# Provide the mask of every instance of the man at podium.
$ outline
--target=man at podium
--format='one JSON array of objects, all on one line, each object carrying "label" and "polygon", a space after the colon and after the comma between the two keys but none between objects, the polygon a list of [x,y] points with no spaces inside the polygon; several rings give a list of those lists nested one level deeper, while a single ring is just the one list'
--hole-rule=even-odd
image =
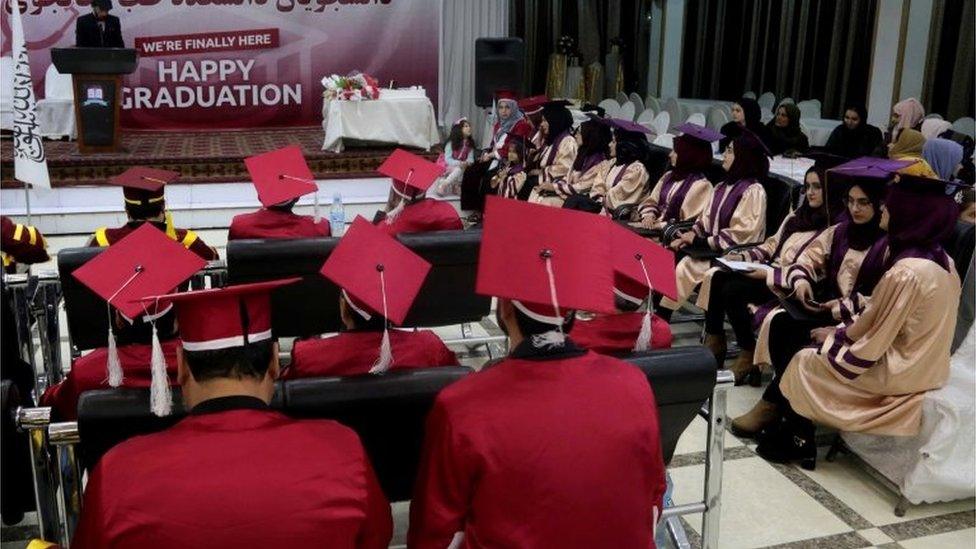
[{"label": "man at podium", "polygon": [[76,47],[93,48],[97,47],[116,48],[125,48],[122,36],[119,17],[108,15],[113,6],[111,0],[92,0],[92,13],[79,17],[76,22]]}]

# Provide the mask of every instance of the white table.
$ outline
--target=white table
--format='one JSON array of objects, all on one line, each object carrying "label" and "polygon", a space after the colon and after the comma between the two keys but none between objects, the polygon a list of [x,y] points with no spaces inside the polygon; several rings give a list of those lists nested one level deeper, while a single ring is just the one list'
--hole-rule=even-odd
[{"label": "white table", "polygon": [[[814,165],[815,161],[805,157],[789,158],[779,155],[774,157],[770,161],[770,174],[776,175],[793,180],[801,184],[804,183],[805,175],[808,169]],[[713,158],[720,163],[724,157],[720,154],[715,154]]]},{"label": "white table", "polygon": [[390,143],[427,149],[441,140],[432,104],[422,89],[403,90],[381,90],[380,99],[363,101],[327,100],[323,101],[323,128],[326,133],[322,149],[340,153],[344,149],[343,139],[350,139]]},{"label": "white table", "polygon": [[835,128],[843,122],[841,120],[829,119],[815,119],[803,118],[801,121],[801,129],[807,135],[810,146],[824,146]]}]

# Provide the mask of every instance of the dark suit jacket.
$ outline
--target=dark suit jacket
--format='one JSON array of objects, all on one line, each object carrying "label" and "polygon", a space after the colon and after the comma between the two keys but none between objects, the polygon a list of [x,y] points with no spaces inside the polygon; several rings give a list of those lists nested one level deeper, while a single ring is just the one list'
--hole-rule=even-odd
[{"label": "dark suit jacket", "polygon": [[121,48],[125,47],[122,36],[120,24],[118,17],[108,15],[105,21],[105,30],[104,35],[101,31],[95,16],[91,13],[80,17],[76,21],[76,47],[102,47]]}]

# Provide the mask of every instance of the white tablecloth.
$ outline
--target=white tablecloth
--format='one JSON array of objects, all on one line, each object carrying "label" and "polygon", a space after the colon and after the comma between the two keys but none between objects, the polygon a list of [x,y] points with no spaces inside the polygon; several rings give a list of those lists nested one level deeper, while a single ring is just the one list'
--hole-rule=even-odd
[{"label": "white tablecloth", "polygon": [[801,119],[801,128],[807,136],[811,146],[824,146],[833,130],[843,122],[841,120],[827,119]]},{"label": "white tablecloth", "polygon": [[[325,134],[323,149],[341,153],[344,147],[343,139],[352,139],[390,143],[427,149],[440,141],[440,137],[432,104],[427,97],[414,94],[381,92],[380,99],[365,101],[325,100],[323,106],[323,127]],[[393,92],[400,92],[404,90],[389,90]]]},{"label": "white tablecloth", "polygon": [[[773,157],[770,161],[770,173],[793,180],[802,184],[807,170],[815,164],[814,160],[805,157],[789,158],[780,155]],[[723,159],[723,155],[717,153],[712,157],[720,163]]]},{"label": "white tablecloth", "polygon": [[733,102],[707,99],[684,99],[680,98],[676,100],[682,110],[682,122],[688,118],[691,114],[700,113],[707,116],[708,112],[712,107],[719,106],[725,106],[731,109]]}]

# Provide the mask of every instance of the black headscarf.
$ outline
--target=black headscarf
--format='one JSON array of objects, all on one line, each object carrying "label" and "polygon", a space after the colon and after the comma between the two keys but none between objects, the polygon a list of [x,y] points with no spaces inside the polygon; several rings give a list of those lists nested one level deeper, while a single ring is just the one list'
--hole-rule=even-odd
[{"label": "black headscarf", "polygon": [[767,125],[770,135],[770,139],[767,144],[772,155],[777,155],[788,151],[805,152],[809,146],[808,139],[801,129],[800,124],[801,111],[794,103],[783,103],[777,109],[783,108],[789,121],[787,126],[782,128],[776,125],[776,116]]},{"label": "black headscarf", "polygon": [[860,120],[860,124],[854,129],[848,129],[846,124],[842,123],[833,130],[825,146],[826,150],[830,153],[850,158],[873,155],[881,150],[884,138],[881,130],[874,126],[869,125],[867,121],[867,110],[863,105],[855,104],[847,107],[844,111],[851,110],[856,112]]},{"label": "black headscarf", "polygon": [[549,106],[545,107],[542,114],[549,126],[548,132],[545,138],[545,144],[550,145],[554,143],[557,138],[570,131],[573,125],[573,116],[565,106],[559,105],[557,106]]},{"label": "black headscarf", "polygon": [[741,125],[735,121],[731,121],[721,127],[720,131],[725,137],[719,142],[720,149],[724,149],[736,138],[741,134],[743,128],[747,129],[754,133],[761,141],[768,144],[770,134],[766,126],[761,123],[762,112],[761,108],[756,100],[750,98],[744,97],[735,102],[737,103],[743,111],[743,124]]}]

